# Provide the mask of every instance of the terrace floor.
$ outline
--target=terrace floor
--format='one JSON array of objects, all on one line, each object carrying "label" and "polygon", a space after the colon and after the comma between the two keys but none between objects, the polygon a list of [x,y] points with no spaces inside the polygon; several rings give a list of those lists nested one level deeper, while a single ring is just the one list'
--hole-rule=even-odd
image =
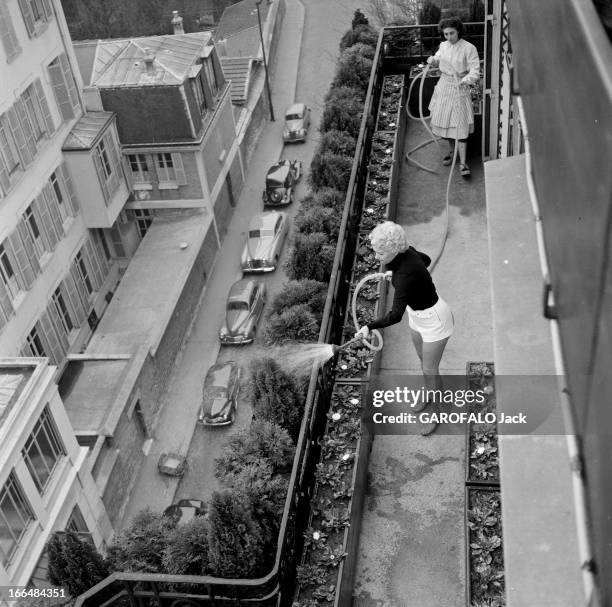
[{"label": "terrace floor", "polygon": [[[464,469],[465,436],[437,434],[429,436],[376,436],[372,447],[354,591],[354,607],[397,607],[411,605],[422,607],[455,607],[465,604]],[[493,343],[487,226],[483,166],[478,155],[471,158],[472,179],[464,182],[456,168],[451,184],[450,231],[444,252],[433,274],[437,290],[453,309],[456,326],[441,362],[441,374],[464,374],[467,361],[493,361]],[[437,249],[445,228],[445,195],[449,169],[441,165],[441,155],[432,143],[415,154],[415,158],[425,165],[440,170],[438,175],[430,174],[403,161],[398,196],[397,222],[405,226],[415,248],[431,254]],[[400,324],[385,329],[380,374],[420,374],[420,365],[409,336],[408,320],[406,315]],[[420,123],[409,121],[404,144],[405,151],[429,137]],[[447,144],[441,143],[445,154]]]}]

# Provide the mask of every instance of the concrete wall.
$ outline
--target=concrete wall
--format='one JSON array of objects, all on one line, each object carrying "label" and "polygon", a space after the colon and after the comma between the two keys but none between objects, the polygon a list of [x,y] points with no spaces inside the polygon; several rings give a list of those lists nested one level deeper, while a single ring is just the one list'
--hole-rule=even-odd
[{"label": "concrete wall", "polygon": [[223,168],[227,156],[236,138],[236,132],[230,95],[226,94],[213,122],[210,126],[202,152],[208,183],[211,190],[212,191]]}]

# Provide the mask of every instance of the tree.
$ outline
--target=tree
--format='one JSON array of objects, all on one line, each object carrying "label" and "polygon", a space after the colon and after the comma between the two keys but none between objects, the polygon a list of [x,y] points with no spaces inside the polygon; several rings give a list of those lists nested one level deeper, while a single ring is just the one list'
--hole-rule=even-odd
[{"label": "tree", "polygon": [[360,9],[356,9],[353,16],[351,25],[351,29],[355,30],[357,26],[369,25],[369,21],[364,14]]},{"label": "tree", "polygon": [[294,236],[289,259],[286,265],[286,272],[290,279],[311,279],[327,283],[330,277],[335,253],[335,245],[330,242],[328,236],[322,233],[304,234],[298,232]]},{"label": "tree", "polygon": [[316,152],[313,157],[311,164],[309,179],[310,184],[313,190],[317,190],[321,188],[330,188],[342,191],[346,191],[349,183],[352,169],[353,158],[330,153],[320,153]]},{"label": "tree", "polygon": [[111,569],[117,571],[163,572],[163,556],[170,534],[176,525],[175,519],[158,514],[147,509],[138,513],[129,527],[121,532],[114,540],[108,550],[107,560]]},{"label": "tree", "polygon": [[101,581],[109,575],[108,567],[101,556],[91,542],[80,538],[77,534],[71,531],[53,533],[47,544],[47,553],[49,561],[48,572],[48,579],[54,585],[64,587],[71,596],[75,597],[89,589]]},{"label": "tree", "polygon": [[302,200],[301,208],[311,208],[315,207],[332,208],[336,213],[341,215],[343,210],[346,198],[346,193],[332,188],[325,188],[325,187],[310,193]]},{"label": "tree", "polygon": [[196,516],[191,520],[174,528],[170,533],[162,558],[163,569],[169,574],[186,575],[205,575],[209,572],[208,551],[208,537],[209,531],[207,518],[201,516]]},{"label": "tree", "polygon": [[265,332],[265,339],[268,344],[281,345],[289,342],[306,343],[312,342],[317,340],[320,329],[320,320],[317,318],[306,304],[298,304],[281,311],[277,314],[273,314],[268,317]]},{"label": "tree", "polygon": [[286,430],[291,438],[295,441],[298,437],[302,419],[305,399],[304,394],[296,375],[282,369],[274,359],[269,358],[256,359],[250,364],[251,378],[251,402],[254,414],[259,419],[273,421]]},{"label": "tree", "polygon": [[331,89],[327,97],[323,113],[321,120],[320,129],[322,133],[332,130],[342,131],[355,138],[358,136],[361,124],[361,118],[363,110],[363,90],[342,86]]},{"label": "tree", "polygon": [[322,134],[318,149],[319,153],[324,153],[329,152],[335,154],[346,156],[353,157],[356,147],[356,139],[348,133],[337,130],[330,130]]},{"label": "tree", "polygon": [[261,530],[254,520],[251,511],[250,504],[245,504],[240,493],[232,491],[214,492],[210,501],[208,514],[209,530],[208,542],[209,548],[209,561],[212,575],[229,578],[248,578],[257,577],[265,573],[264,556],[264,540]]},{"label": "tree", "polygon": [[[316,315],[320,317],[324,309],[328,287],[327,283],[309,279],[304,279],[300,280],[291,280],[284,284],[280,291],[274,298],[269,306],[268,315],[279,314],[291,307],[300,304],[306,304],[311,311]],[[336,212],[332,209],[327,209],[323,208],[322,210],[328,210],[333,213]]]},{"label": "tree", "polygon": [[338,87],[345,86],[361,90],[365,93],[369,83],[375,51],[374,47],[361,43],[357,43],[343,51],[337,63],[336,70],[333,81],[333,86]]},{"label": "tree", "polygon": [[354,28],[346,31],[340,42],[340,50],[341,52],[349,48],[358,43],[361,43],[376,48],[378,37],[378,33],[370,25],[359,25]]},{"label": "tree", "polygon": [[312,233],[319,232],[327,234],[331,240],[336,240],[339,232],[341,217],[334,209],[318,207],[302,208],[297,213],[294,221],[294,225],[297,230],[303,233]]}]

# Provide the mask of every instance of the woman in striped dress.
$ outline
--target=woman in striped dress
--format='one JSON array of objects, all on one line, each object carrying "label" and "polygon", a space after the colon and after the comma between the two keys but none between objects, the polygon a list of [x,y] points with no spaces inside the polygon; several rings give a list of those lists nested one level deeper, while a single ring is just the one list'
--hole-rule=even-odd
[{"label": "woman in striped dress", "polygon": [[459,18],[447,18],[440,21],[439,28],[445,39],[433,57],[429,57],[427,61],[430,65],[439,66],[441,73],[440,79],[436,85],[429,107],[431,114],[431,127],[434,134],[448,140],[450,147],[450,153],[443,158],[443,165],[451,165],[455,139],[459,140],[458,147],[461,175],[465,178],[469,178],[471,173],[466,161],[466,143],[469,133],[473,132],[474,126],[473,110],[469,86],[478,82],[480,75],[480,63],[476,47],[462,38],[463,24]]}]

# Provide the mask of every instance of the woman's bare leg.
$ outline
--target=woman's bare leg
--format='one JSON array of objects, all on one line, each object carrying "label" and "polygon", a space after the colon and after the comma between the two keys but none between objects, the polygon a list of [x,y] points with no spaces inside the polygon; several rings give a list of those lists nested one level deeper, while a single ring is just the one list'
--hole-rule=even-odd
[{"label": "woman's bare leg", "polygon": [[434,342],[422,342],[422,369],[426,384],[428,389],[442,389],[442,380],[439,371],[440,362],[445,348],[449,338],[448,337]]}]

